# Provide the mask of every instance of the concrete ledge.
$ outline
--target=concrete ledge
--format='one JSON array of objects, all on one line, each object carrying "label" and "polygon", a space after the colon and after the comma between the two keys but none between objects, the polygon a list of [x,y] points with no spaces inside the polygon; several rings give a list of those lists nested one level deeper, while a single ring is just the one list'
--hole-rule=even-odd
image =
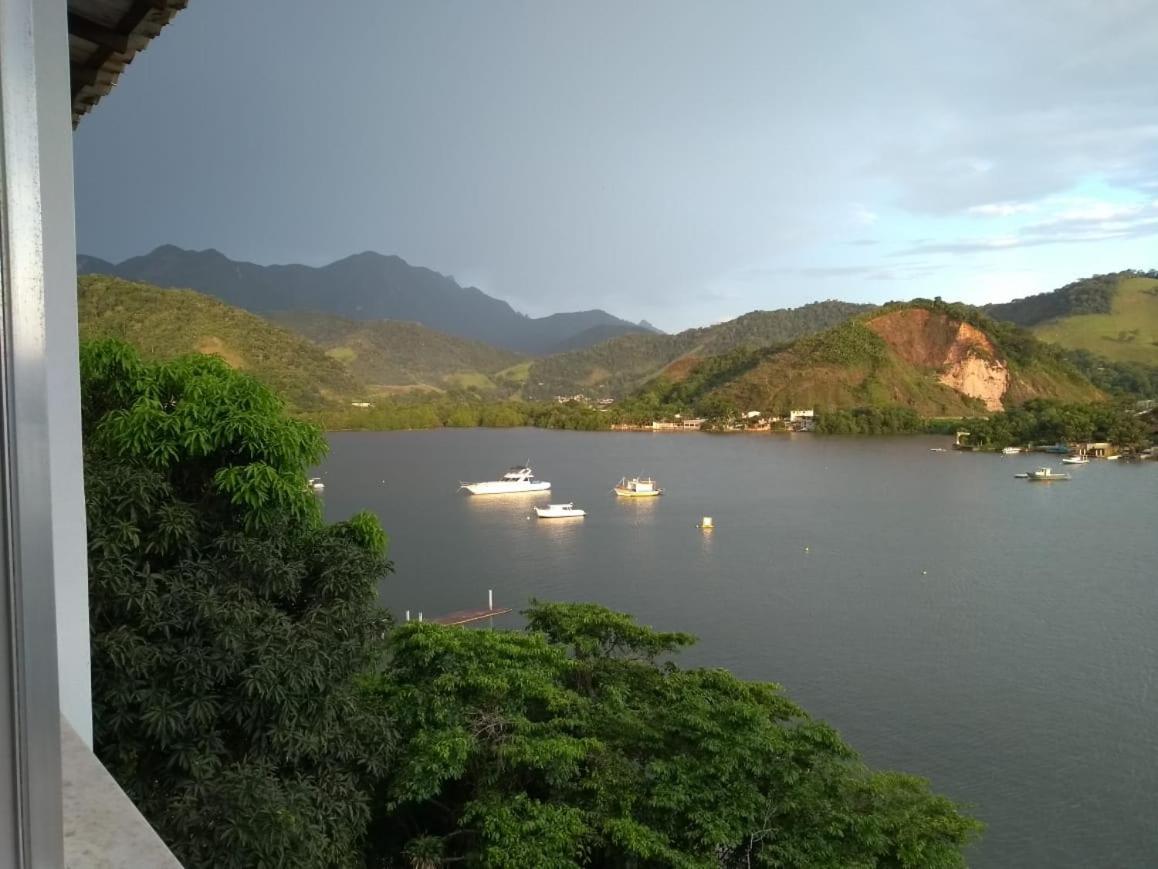
[{"label": "concrete ledge", "polygon": [[68,723],[62,719],[61,726],[63,789],[63,814],[65,866],[69,869],[181,869],[181,865],[112,777]]}]

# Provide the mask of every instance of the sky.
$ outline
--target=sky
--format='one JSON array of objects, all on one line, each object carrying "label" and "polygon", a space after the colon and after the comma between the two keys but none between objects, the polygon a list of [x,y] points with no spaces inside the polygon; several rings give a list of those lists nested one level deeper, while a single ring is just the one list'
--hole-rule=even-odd
[{"label": "sky", "polygon": [[1158,266],[1158,7],[1154,0],[812,0],[802,3],[732,0],[475,0],[339,0],[194,0],[128,69],[116,88],[78,128],[75,145],[79,251],[117,261],[169,243],[260,263],[325,263],[369,249],[454,275],[532,315],[597,307],[671,331],[824,298],[877,302],[922,296],[985,303],[1046,291],[1092,273]]}]

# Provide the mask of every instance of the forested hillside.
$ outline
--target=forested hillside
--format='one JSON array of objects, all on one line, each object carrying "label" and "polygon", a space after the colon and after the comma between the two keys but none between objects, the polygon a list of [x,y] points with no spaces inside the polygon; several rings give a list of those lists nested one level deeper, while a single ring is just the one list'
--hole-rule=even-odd
[{"label": "forested hillside", "polygon": [[415,323],[388,320],[356,321],[325,314],[295,312],[270,316],[272,320],[308,338],[326,350],[331,357],[343,363],[357,379],[373,388],[421,386],[438,389],[450,386],[490,389],[496,386],[490,376],[517,363],[523,358],[518,354],[483,343],[444,334]]},{"label": "forested hillside", "polygon": [[659,404],[677,401],[707,413],[723,414],[751,409],[782,414],[795,407],[813,408],[821,412],[867,407],[906,407],[925,417],[978,415],[1039,396],[1082,402],[1102,397],[1100,392],[1064,358],[1063,352],[1044,344],[1019,327],[995,322],[968,306],[918,300],[913,303],[891,305],[793,343],[790,347],[737,352],[664,373],[646,388]]},{"label": "forested hillside", "polygon": [[615,397],[626,395],[680,359],[686,363],[744,348],[753,349],[783,344],[809,334],[821,331],[868,310],[875,306],[825,300],[792,309],[752,312],[730,321],[712,326],[687,330],[676,335],[648,334],[626,335],[586,349],[535,360],[527,373],[526,395],[530,398],[546,398],[553,395],[581,393]]},{"label": "forested hillside", "polygon": [[193,352],[218,355],[234,368],[246,371],[298,409],[319,409],[360,396],[364,389],[341,362],[327,355],[322,349],[301,336],[249,313],[194,291],[168,290],[105,276],[90,275],[79,278],[78,307],[81,340],[116,338],[133,345],[147,360],[166,360]]},{"label": "forested hillside", "polygon": [[986,306],[984,310],[992,317],[1028,327],[1041,339],[1074,350],[1095,354],[1116,362],[1158,365],[1158,271],[1126,271],[1094,276],[1073,282],[1059,289],[1006,303]]}]

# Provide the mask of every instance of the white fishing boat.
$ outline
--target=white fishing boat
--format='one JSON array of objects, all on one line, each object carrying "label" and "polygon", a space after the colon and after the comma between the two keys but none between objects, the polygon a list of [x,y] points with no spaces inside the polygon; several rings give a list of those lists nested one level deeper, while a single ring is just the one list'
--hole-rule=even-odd
[{"label": "white fishing boat", "polygon": [[1068,456],[1062,459],[1062,464],[1077,465],[1082,465],[1089,464],[1089,458],[1083,455],[1078,455],[1076,456]]},{"label": "white fishing boat", "polygon": [[318,492],[324,491],[325,485],[321,478],[317,477],[313,477],[308,479],[307,483],[308,487],[311,491]]},{"label": "white fishing boat", "polygon": [[507,494],[548,491],[551,487],[551,482],[534,479],[534,473],[530,466],[512,466],[499,480],[468,483],[460,483],[460,489],[464,489],[473,495],[484,495]]},{"label": "white fishing boat", "polygon": [[947,452],[946,448],[938,447],[930,448],[930,452],[943,453]]},{"label": "white fishing boat", "polygon": [[1051,481],[1070,480],[1070,474],[1054,472],[1051,468],[1043,467],[1029,473],[1028,479],[1032,481]]},{"label": "white fishing boat", "polygon": [[624,477],[615,485],[614,490],[617,495],[624,497],[651,497],[663,494],[663,489],[659,487],[654,479],[637,477],[629,479]]},{"label": "white fishing boat", "polygon": [[1005,455],[1015,455],[1021,453],[1021,448],[1012,446],[1008,446],[1002,449],[1002,453]]},{"label": "white fishing boat", "polygon": [[545,507],[535,507],[534,510],[539,519],[558,518],[580,518],[585,516],[585,511],[574,507],[572,503],[566,503],[564,504],[551,504]]}]

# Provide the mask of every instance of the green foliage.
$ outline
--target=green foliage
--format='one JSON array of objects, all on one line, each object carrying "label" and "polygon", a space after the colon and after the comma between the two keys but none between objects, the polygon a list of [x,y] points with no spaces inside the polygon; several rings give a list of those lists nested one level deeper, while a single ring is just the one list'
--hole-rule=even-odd
[{"label": "green foliage", "polygon": [[859,319],[839,326],[803,340],[799,346],[800,353],[809,355],[818,362],[845,366],[877,363],[884,359],[888,349],[884,339],[870,329]]},{"label": "green foliage", "polygon": [[900,406],[888,406],[884,407],[865,407],[822,413],[816,423],[815,432],[823,434],[856,434],[869,435],[913,433],[927,431],[927,425],[924,419],[912,408]]},{"label": "green foliage", "polygon": [[873,308],[873,306],[833,301],[824,301],[789,309],[753,312],[715,326],[687,330],[676,335],[634,334],[613,339],[585,349],[535,360],[528,375],[525,395],[539,399],[581,393],[615,397],[625,396],[661,374],[665,367],[685,356],[720,356],[736,351],[752,350],[786,344],[803,336],[824,330]]},{"label": "green foliage", "polygon": [[297,409],[318,409],[334,403],[344,403],[363,390],[340,361],[330,358],[316,345],[259,317],[199,293],[186,290],[169,290],[99,275],[81,276],[78,285],[78,310],[81,340],[117,339],[132,344],[145,359],[168,360],[194,352],[219,355],[233,367],[251,374]]},{"label": "green foliage", "polygon": [[961,850],[979,826],[917,778],[868,770],[832,729],[809,718],[773,685],[744,682],[720,670],[685,670],[659,661],[692,641],[686,634],[655,632],[620,614],[589,604],[534,604],[526,633],[471,631],[413,624],[392,632],[389,643],[391,668],[369,688],[375,701],[399,715],[399,760],[381,781],[370,847],[370,862],[385,863],[402,852],[428,866],[563,867],[963,867]]},{"label": "green foliage", "polygon": [[1016,445],[1099,441],[1110,443],[1121,449],[1144,447],[1150,440],[1147,427],[1130,409],[1109,403],[1069,404],[1053,400],[1035,399],[1009,411],[992,415],[987,419],[969,420],[970,444],[993,449]]},{"label": "green foliage", "polygon": [[324,454],[325,443],[316,427],[286,417],[281,402],[254,380],[212,357],[198,356],[148,363],[124,344],[108,341],[83,345],[81,364],[89,554],[94,722],[97,753],[186,866],[226,867],[273,866],[331,867],[356,864],[369,809],[365,783],[389,758],[389,721],[360,704],[356,681],[376,662],[387,615],[376,606],[376,583],[387,571],[385,536],[374,518],[364,514],[335,525],[325,525],[304,472]]},{"label": "green foliage", "polygon": [[1068,350],[1065,355],[1071,364],[1099,388],[1113,395],[1141,399],[1158,398],[1158,365],[1151,365],[1139,362],[1122,362],[1110,360],[1085,350]]}]

